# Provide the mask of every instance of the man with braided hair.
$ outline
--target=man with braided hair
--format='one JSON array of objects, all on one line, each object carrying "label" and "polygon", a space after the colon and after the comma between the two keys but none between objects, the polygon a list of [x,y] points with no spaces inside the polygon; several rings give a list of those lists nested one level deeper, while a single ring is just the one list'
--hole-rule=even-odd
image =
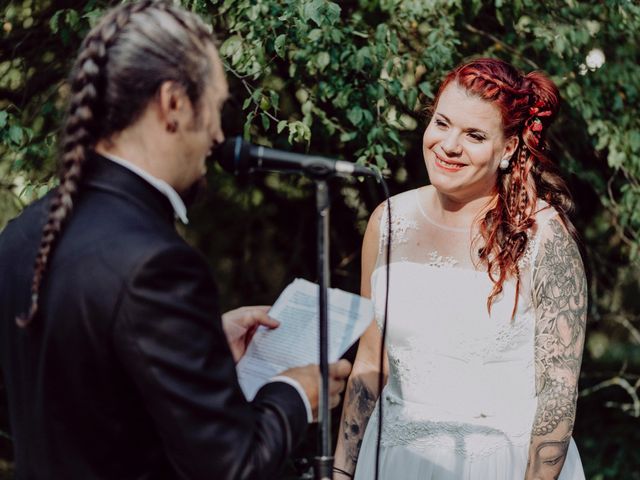
[{"label": "man with braided hair", "polygon": [[[70,78],[71,96],[61,144],[60,186],[28,208],[0,234],[0,356],[7,389],[18,479],[273,479],[318,409],[318,366],[289,369],[262,388],[251,403],[244,400],[234,369],[257,325],[277,326],[262,307],[247,307],[219,316],[215,284],[203,258],[175,232],[174,218],[187,222],[183,197],[202,179],[209,150],[223,140],[220,111],[228,92],[223,69],[209,31],[196,16],[167,3],[145,1],[123,5],[109,12],[84,40]],[[351,366],[344,361],[331,365],[330,402],[335,407]]]}]

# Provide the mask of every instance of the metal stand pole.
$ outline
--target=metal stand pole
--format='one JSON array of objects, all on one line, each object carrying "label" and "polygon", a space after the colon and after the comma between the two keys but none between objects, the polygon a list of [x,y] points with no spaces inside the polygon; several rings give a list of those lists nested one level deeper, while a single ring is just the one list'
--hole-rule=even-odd
[{"label": "metal stand pole", "polygon": [[319,433],[320,455],[315,457],[315,480],[332,480],[333,459],[331,444],[331,431],[329,403],[328,341],[328,324],[327,291],[329,280],[329,270],[328,266],[329,248],[328,234],[329,230],[329,210],[330,204],[327,181],[323,179],[316,179],[317,236],[317,263],[319,290],[319,318],[320,340],[320,359],[321,385],[319,401]]}]

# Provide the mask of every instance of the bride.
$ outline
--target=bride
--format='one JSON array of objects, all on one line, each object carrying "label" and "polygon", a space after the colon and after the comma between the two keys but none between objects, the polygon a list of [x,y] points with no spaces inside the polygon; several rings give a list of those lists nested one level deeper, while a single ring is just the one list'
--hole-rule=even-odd
[{"label": "bride", "polygon": [[386,384],[381,399],[377,399],[381,331],[386,283],[385,261],[389,211],[386,203],[375,209],[364,236],[362,262],[362,294],[375,302],[376,319],[362,337],[346,394],[335,458],[334,479],[374,480],[378,422],[377,400],[383,402],[380,479],[498,479],[585,479],[579,455],[571,435],[575,418],[578,380],[584,339],[587,304],[586,279],[573,228],[566,214],[573,204],[548,155],[544,136],[558,109],[559,93],[552,81],[538,71],[524,75],[502,60],[478,59],[455,68],[442,83],[423,140],[423,155],[431,184],[391,198],[391,251],[388,326],[384,355]]}]

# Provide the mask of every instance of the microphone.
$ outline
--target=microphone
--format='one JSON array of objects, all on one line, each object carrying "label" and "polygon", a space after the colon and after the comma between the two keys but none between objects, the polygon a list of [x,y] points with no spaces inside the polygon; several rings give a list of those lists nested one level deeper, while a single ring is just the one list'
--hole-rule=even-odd
[{"label": "microphone", "polygon": [[249,173],[256,171],[274,171],[296,173],[305,173],[312,177],[321,178],[327,177],[332,175],[377,176],[375,170],[350,162],[330,159],[325,157],[302,154],[278,150],[258,145],[253,145],[238,136],[228,139],[215,149],[214,156],[225,170],[237,175]]}]

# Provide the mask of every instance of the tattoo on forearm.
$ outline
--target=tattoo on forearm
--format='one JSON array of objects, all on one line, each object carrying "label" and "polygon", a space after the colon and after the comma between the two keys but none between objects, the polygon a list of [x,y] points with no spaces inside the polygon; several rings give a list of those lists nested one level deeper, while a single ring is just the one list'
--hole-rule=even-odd
[{"label": "tattoo on forearm", "polygon": [[569,444],[570,435],[560,440],[553,440],[540,442],[534,450],[527,463],[527,473],[525,477],[527,480],[531,478],[538,479],[551,479],[556,480],[559,478]]},{"label": "tattoo on forearm", "polygon": [[569,438],[557,441],[548,441],[542,442],[537,446],[536,451],[539,457],[543,456],[546,449],[547,453],[546,456],[542,460],[543,463],[551,466],[555,465],[564,458],[569,444]]},{"label": "tattoo on forearm", "polygon": [[575,416],[575,406],[577,395],[576,388],[555,379],[548,379],[546,385],[546,390],[539,396],[540,406],[538,409],[532,432],[533,436],[541,436],[549,434],[553,432],[563,420],[567,421],[571,430]]},{"label": "tattoo on forearm", "polygon": [[355,468],[363,437],[366,425],[375,405],[375,396],[367,385],[359,377],[353,377],[350,382],[350,385],[345,399],[347,403],[343,420],[343,439],[346,457],[350,463],[351,471]]},{"label": "tattoo on forearm", "polygon": [[[587,288],[580,254],[574,241],[559,221],[554,219],[550,223],[551,235],[542,245],[538,263],[535,267],[533,277],[534,299],[537,319],[535,337],[536,387],[538,398],[538,407],[535,415],[532,432],[533,458],[528,459],[531,464],[560,471],[564,461],[576,413],[577,385],[583,349],[587,308]],[[546,447],[551,448],[552,443],[555,453],[552,459],[543,460],[539,453]],[[543,436],[549,436],[542,441]]]}]

